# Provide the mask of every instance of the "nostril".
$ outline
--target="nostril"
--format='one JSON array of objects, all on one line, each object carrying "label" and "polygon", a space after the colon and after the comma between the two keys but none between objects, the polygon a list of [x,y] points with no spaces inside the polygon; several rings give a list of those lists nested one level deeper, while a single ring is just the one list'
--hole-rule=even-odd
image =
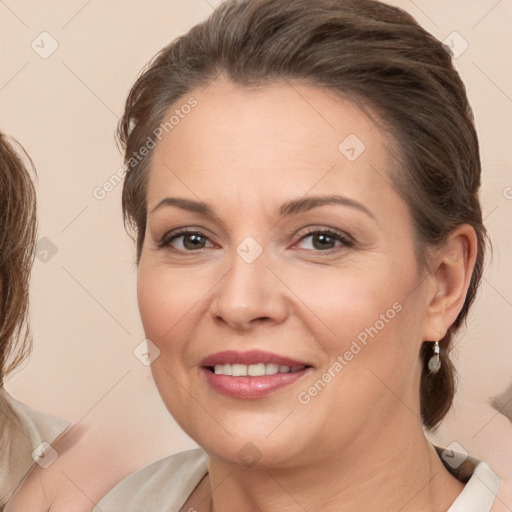
[{"label": "nostril", "polygon": [[264,317],[258,317],[252,320],[254,322],[266,322],[271,320],[271,318],[266,316]]}]

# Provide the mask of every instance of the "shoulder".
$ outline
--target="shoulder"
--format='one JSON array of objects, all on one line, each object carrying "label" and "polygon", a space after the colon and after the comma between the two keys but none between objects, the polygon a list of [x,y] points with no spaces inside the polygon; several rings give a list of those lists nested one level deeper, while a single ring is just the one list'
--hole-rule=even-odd
[{"label": "shoulder", "polygon": [[30,442],[33,449],[37,447],[42,443],[51,443],[61,435],[70,425],[69,421],[54,417],[30,407],[15,399],[3,389],[0,394],[5,406],[9,408],[15,419],[11,419],[22,431]]},{"label": "shoulder", "polygon": [[179,509],[202,479],[206,475],[208,467],[208,456],[200,449],[193,449],[167,457],[149,465],[126,478],[115,487],[102,499],[93,512],[105,512],[122,510],[126,512],[146,512]]},{"label": "shoulder", "polygon": [[49,447],[63,432],[69,426],[69,422],[53,417],[29,407],[10,396],[4,388],[0,386],[0,451],[1,455],[0,466],[0,506],[11,494],[28,472],[36,459],[42,467],[48,459],[40,458],[49,454],[51,459],[53,451],[46,451]]}]

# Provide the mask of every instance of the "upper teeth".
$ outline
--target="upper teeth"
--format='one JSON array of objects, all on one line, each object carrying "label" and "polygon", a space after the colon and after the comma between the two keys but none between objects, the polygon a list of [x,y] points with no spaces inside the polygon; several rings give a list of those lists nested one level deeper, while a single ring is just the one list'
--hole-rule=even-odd
[{"label": "upper teeth", "polygon": [[219,364],[214,366],[214,374],[233,376],[237,377],[242,376],[256,376],[273,375],[279,373],[297,372],[305,368],[304,365],[293,367],[283,365],[259,363],[259,364],[246,365],[242,364]]}]

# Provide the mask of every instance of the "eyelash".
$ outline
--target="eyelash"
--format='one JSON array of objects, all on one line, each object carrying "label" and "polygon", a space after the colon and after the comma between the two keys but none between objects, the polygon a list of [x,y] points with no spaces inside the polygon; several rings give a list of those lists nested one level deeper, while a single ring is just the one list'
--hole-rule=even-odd
[{"label": "eyelash", "polygon": [[[203,248],[196,250],[198,251],[176,249],[170,247],[172,241],[184,236],[191,235],[196,235],[209,240],[208,237],[199,231],[188,229],[182,229],[175,233],[168,233],[159,240],[157,244],[158,249],[169,248],[177,252],[184,254],[188,253],[192,254],[205,249]],[[315,235],[325,235],[341,243],[341,246],[348,248],[354,247],[355,243],[353,239],[349,235],[326,228],[322,229],[312,228],[301,236],[298,242],[300,242],[309,237]],[[317,250],[313,252],[326,253],[331,253],[336,251],[336,247],[331,249],[321,250]]]},{"label": "eyelash", "polygon": [[[321,229],[315,228],[310,228],[307,232],[300,237],[299,242],[313,235],[324,235],[328,236],[336,241],[340,242],[342,247],[349,248],[354,247],[355,244],[353,239],[348,235],[344,233],[336,231],[326,228]],[[331,253],[337,249],[328,249],[326,250],[318,250],[314,252]]]},{"label": "eyelash", "polygon": [[[196,235],[208,239],[208,237],[199,231],[187,229],[182,229],[175,233],[168,233],[163,236],[160,241],[158,241],[157,245],[158,249],[169,248],[172,241],[180,237],[188,235]],[[175,251],[183,253],[191,253],[196,251],[183,251],[179,249],[174,249]]]}]

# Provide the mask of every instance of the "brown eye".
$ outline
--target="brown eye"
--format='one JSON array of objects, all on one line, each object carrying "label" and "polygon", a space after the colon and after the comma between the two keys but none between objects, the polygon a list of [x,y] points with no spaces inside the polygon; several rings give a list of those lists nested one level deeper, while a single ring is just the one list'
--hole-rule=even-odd
[{"label": "brown eye", "polygon": [[182,243],[185,249],[190,250],[201,249],[205,247],[206,243],[206,238],[198,234],[191,234],[182,236],[183,240]]},{"label": "brown eye", "polygon": [[175,249],[184,252],[190,252],[207,248],[214,246],[209,239],[200,232],[195,232],[183,231],[170,236],[168,235],[157,245],[161,248],[165,247]]},{"label": "brown eye", "polygon": [[319,250],[335,248],[337,240],[333,237],[329,235],[321,233],[321,234],[312,235],[312,244],[314,248]]},{"label": "brown eye", "polygon": [[344,235],[330,231],[313,231],[303,236],[299,242],[299,247],[303,249],[319,251],[326,251],[345,246],[353,246],[352,242]]}]

